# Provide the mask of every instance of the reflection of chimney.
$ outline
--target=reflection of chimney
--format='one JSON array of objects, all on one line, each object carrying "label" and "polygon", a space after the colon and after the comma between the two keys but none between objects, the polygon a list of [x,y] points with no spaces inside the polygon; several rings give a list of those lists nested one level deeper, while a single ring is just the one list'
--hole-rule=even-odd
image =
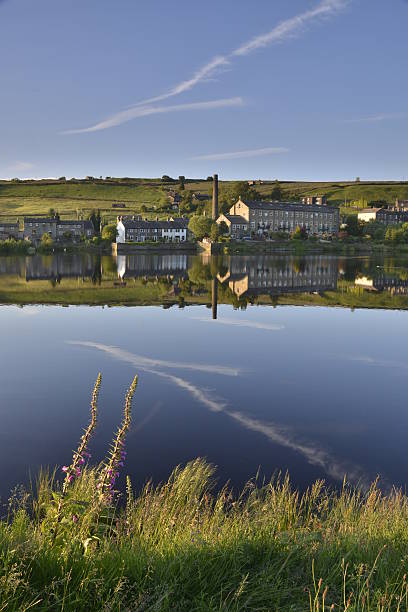
[{"label": "reflection of chimney", "polygon": [[215,220],[218,218],[218,174],[214,174],[213,179],[213,187],[212,208],[212,219]]},{"label": "reflection of chimney", "polygon": [[215,320],[217,319],[217,314],[218,294],[218,281],[216,277],[212,280],[212,319]]}]

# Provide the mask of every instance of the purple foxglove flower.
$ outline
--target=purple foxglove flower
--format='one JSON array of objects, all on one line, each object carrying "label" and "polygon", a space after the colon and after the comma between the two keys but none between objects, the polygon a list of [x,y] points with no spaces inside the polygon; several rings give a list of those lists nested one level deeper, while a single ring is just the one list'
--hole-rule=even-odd
[{"label": "purple foxglove flower", "polygon": [[63,466],[62,469],[63,472],[67,472],[69,471],[69,467],[65,466]]},{"label": "purple foxglove flower", "polygon": [[73,515],[72,518],[73,522],[76,523],[78,522],[78,517],[77,515]]}]

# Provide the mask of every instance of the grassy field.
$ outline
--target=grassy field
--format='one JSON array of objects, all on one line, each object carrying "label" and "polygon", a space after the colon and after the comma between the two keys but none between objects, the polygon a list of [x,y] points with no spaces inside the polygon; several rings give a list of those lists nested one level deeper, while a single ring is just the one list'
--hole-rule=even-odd
[{"label": "grassy field", "polygon": [[277,476],[268,484],[252,480],[238,496],[225,486],[214,492],[215,468],[200,459],[175,469],[168,481],[158,486],[149,483],[142,491],[134,492],[130,480],[126,480],[126,493],[119,498],[114,483],[125,462],[125,434],[131,422],[129,398],[125,405],[124,419],[113,440],[110,453],[100,466],[87,466],[87,446],[96,418],[97,394],[94,390],[92,419],[65,471],[64,483],[43,473],[33,494],[20,490],[9,500],[8,515],[0,521],[0,609],[6,611],[38,610],[75,612],[128,610],[147,611],[308,611],[408,611],[407,571],[408,567],[408,497],[398,490],[385,494],[376,487],[360,489],[344,484],[337,493],[318,481],[302,495],[292,488],[288,477]]},{"label": "grassy field", "polygon": [[[113,219],[118,212],[139,213],[141,206],[158,207],[166,201],[166,194],[169,189],[178,189],[178,185],[165,184],[159,179],[113,179],[109,180],[79,181],[26,181],[22,182],[0,181],[0,219],[12,219],[32,214],[46,214],[51,207],[64,216],[76,216],[78,210],[86,214],[94,208],[100,209],[108,219]],[[352,202],[365,200],[370,203],[384,201],[391,204],[397,198],[408,199],[408,183],[378,183],[288,182],[281,182],[282,198],[286,200],[298,200],[307,195],[326,194],[330,204],[342,205],[345,201]],[[186,190],[210,194],[212,190],[212,182],[195,180],[186,182]],[[256,184],[255,188],[263,198],[269,198],[275,183],[266,181],[261,184]],[[112,209],[112,203],[123,203],[127,207],[122,209]],[[232,182],[220,182],[220,188],[232,186]],[[352,207],[344,212],[356,212]]]}]

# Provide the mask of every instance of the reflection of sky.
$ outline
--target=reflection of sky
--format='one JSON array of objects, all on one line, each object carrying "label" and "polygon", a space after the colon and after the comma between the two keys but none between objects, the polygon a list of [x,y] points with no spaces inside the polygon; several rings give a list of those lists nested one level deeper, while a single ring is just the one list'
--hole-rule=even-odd
[{"label": "reflection of sky", "polygon": [[[260,464],[265,474],[288,469],[295,484],[302,487],[319,477],[337,483],[346,471],[350,478],[365,483],[380,473],[386,482],[406,483],[407,463],[404,451],[407,416],[405,409],[406,329],[405,312],[284,307],[250,307],[244,312],[220,305],[218,322],[210,322],[211,313],[204,307],[165,310],[159,307],[125,308],[3,307],[0,311],[0,413],[3,423],[0,432],[1,492],[26,479],[29,469],[34,474],[40,464],[65,464],[87,420],[91,387],[100,369],[103,376],[98,430],[94,442],[94,455],[99,460],[120,417],[122,398],[135,370],[141,374],[134,405],[134,425],[129,441],[128,471],[139,485],[149,476],[162,480],[175,464],[202,455],[220,466],[220,477],[239,484],[255,474]],[[219,325],[224,319],[235,324]]]}]

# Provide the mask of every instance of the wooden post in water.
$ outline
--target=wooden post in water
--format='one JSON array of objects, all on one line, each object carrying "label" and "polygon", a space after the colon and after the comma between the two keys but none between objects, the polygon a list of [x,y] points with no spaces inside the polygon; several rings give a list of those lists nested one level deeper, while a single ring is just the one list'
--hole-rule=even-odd
[{"label": "wooden post in water", "polygon": [[217,319],[217,314],[218,294],[218,279],[215,277],[212,281],[212,319],[215,320]]}]

